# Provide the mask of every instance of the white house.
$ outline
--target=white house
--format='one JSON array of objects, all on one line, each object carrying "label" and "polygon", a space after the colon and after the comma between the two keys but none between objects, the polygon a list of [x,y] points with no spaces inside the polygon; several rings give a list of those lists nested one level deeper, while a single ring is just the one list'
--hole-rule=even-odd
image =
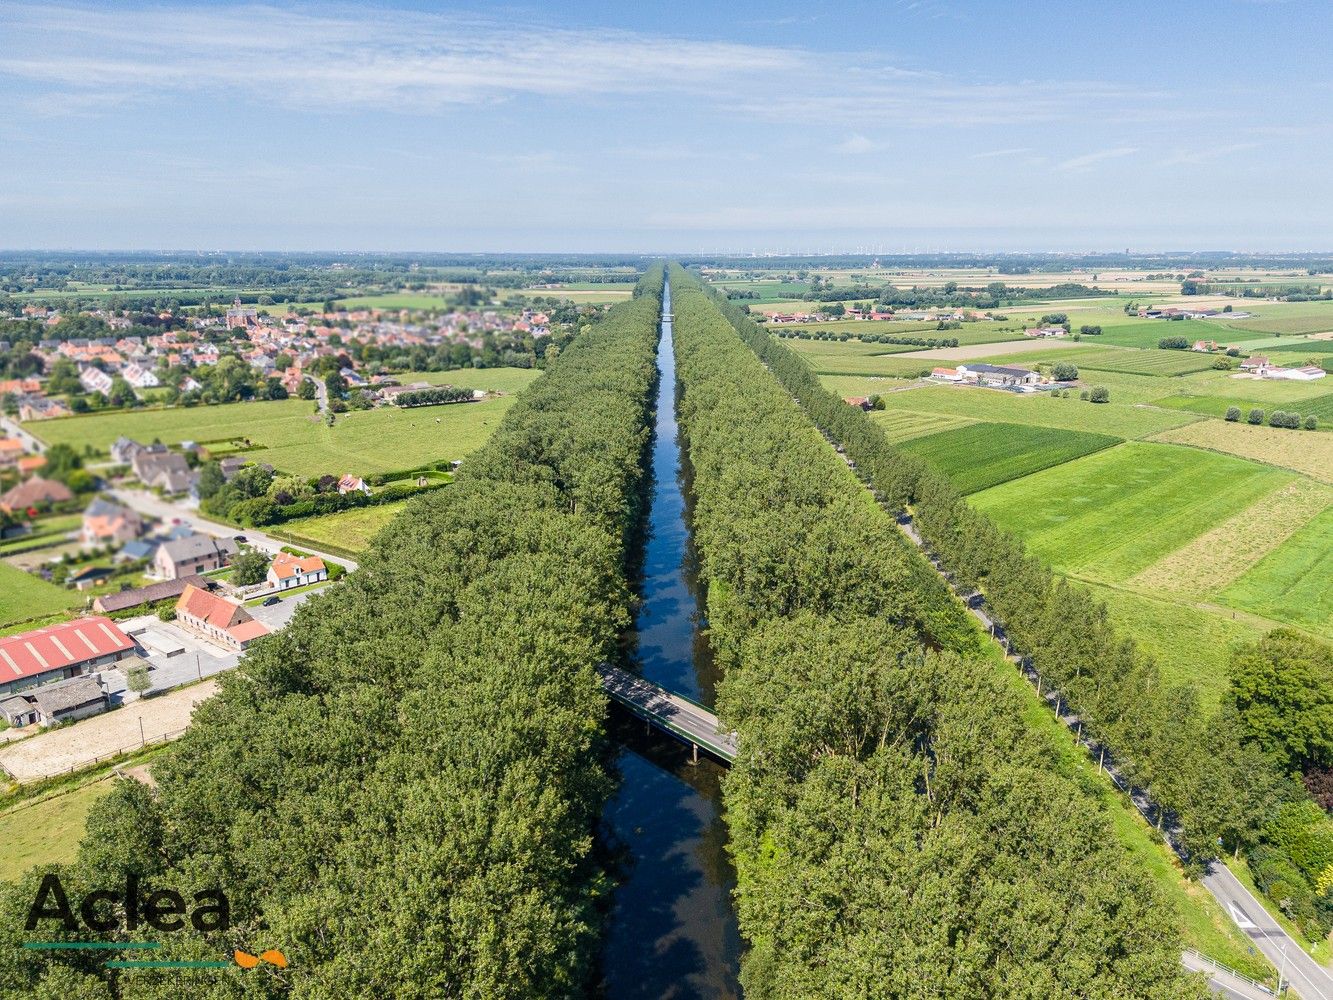
[{"label": "white house", "polygon": [[79,374],[79,379],[86,391],[100,393],[108,396],[112,386],[112,377],[105,372],[92,366],[82,368]]},{"label": "white house", "polygon": [[300,557],[284,552],[278,552],[274,557],[267,574],[267,582],[273,589],[286,590],[319,582],[328,579],[327,567],[319,556]]}]

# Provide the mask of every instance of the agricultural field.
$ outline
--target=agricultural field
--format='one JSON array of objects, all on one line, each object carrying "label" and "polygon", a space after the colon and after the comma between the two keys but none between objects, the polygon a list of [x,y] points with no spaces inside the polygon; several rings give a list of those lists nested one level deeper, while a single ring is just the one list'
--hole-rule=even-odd
[{"label": "agricultural field", "polygon": [[549,289],[533,288],[500,290],[500,298],[507,299],[515,297],[527,299],[543,299],[552,298],[560,300],[568,300],[580,305],[611,304],[627,300],[632,296],[633,283],[620,284],[608,283],[585,289],[571,289],[567,288]]},{"label": "agricultural field", "polygon": [[1227,397],[1208,395],[1173,395],[1154,401],[1155,406],[1198,413],[1221,419],[1229,407],[1234,406],[1241,410],[1241,419],[1245,420],[1251,408],[1257,407],[1265,411],[1265,417],[1276,408],[1300,413],[1302,417],[1314,415],[1318,418],[1321,430],[1333,430],[1333,393],[1293,400],[1289,402],[1276,404],[1258,400],[1259,392],[1250,393],[1245,383],[1240,383],[1240,390],[1246,394]]},{"label": "agricultural field", "polygon": [[[1333,331],[1333,301],[1291,302],[1269,302],[1262,300],[1242,299],[1233,299],[1235,310],[1243,310],[1252,314],[1249,318],[1220,321],[1232,330],[1274,334],[1297,335]],[[1311,280],[1307,278],[1303,281],[1292,282],[1303,284]]]},{"label": "agricultural field", "polygon": [[1103,582],[1121,583],[1294,478],[1290,473],[1222,455],[1141,442],[1127,443],[974,495],[971,501],[1004,528],[1014,531],[1026,540],[1032,552],[1062,572]]},{"label": "agricultural field", "polygon": [[0,837],[7,846],[0,859],[0,880],[13,881],[35,865],[48,866],[72,861],[84,833],[87,817],[93,805],[112,790],[115,777],[103,777],[66,791],[61,791],[38,798],[20,801],[0,811]]},{"label": "agricultural field", "polygon": [[915,378],[929,373],[934,364],[924,359],[900,359],[893,356],[893,351],[906,352],[916,349],[910,346],[873,344],[869,345],[851,341],[844,343],[825,341],[811,341],[792,340],[785,342],[804,357],[817,374],[876,375],[898,378]]},{"label": "agricultural field", "polygon": [[1219,601],[1226,605],[1294,624],[1333,642],[1333,508],[1326,508],[1319,515],[1299,529],[1220,594]]},{"label": "agricultural field", "polygon": [[972,425],[977,422],[968,418],[942,414],[920,413],[904,410],[884,410],[871,413],[872,420],[880,426],[890,441],[898,444],[921,437]]},{"label": "agricultural field", "polygon": [[1219,705],[1228,687],[1228,667],[1233,650],[1239,646],[1253,643],[1281,623],[1247,614],[1220,613],[1216,608],[1167,598],[1129,587],[1115,587],[1080,580],[1095,596],[1106,604],[1111,620],[1122,634],[1133,637],[1136,644],[1155,659],[1165,680],[1172,683],[1192,682],[1198,688],[1202,705],[1209,710]]},{"label": "agricultural field", "polygon": [[72,607],[82,606],[84,595],[55,585],[0,560],[0,625],[7,625],[43,616],[48,616]]},{"label": "agricultural field", "polygon": [[330,544],[354,552],[364,551],[373,537],[412,501],[402,501],[361,508],[355,508],[333,514],[290,521],[281,526],[282,534],[294,536],[298,544],[303,540],[316,548]]},{"label": "agricultural field", "polygon": [[1121,443],[1121,437],[1052,428],[999,423],[974,423],[965,427],[914,437],[904,444],[904,450],[921,458],[946,476],[961,493],[969,494],[1058,465]]},{"label": "agricultural field", "polygon": [[999,364],[1013,363],[1021,365],[1034,360],[1044,362],[1071,361],[1083,369],[1169,377],[1212,369],[1215,358],[1208,355],[1186,351],[1144,350],[1129,348],[1085,348],[1080,344],[1066,349],[1043,352],[1039,359],[1030,359],[1021,353],[1012,355],[987,358],[988,363]]},{"label": "agricultural field", "polygon": [[[217,451],[226,453],[233,443],[248,440],[251,446],[240,452],[250,459],[272,463],[278,471],[304,476],[349,472],[365,475],[401,470],[434,462],[464,458],[483,443],[516,399],[512,394],[477,402],[402,410],[392,407],[338,414],[331,428],[314,411],[314,403],[298,400],[238,403],[215,406],[97,414],[29,424],[29,429],[49,444],[70,443],[81,449],[85,443],[104,453],[121,433],[144,442],[159,439],[171,445],[187,439],[216,446]],[[523,378],[495,369],[502,379],[514,386]]]},{"label": "agricultural field", "polygon": [[955,415],[981,421],[1051,427],[1104,434],[1129,439],[1145,437],[1203,419],[1194,414],[1154,409],[1119,401],[1113,388],[1109,404],[1095,404],[1075,398],[1055,398],[1046,393],[1023,394],[973,387],[923,385],[919,388],[883,394],[887,411],[904,410]]},{"label": "agricultural field", "polygon": [[[803,324],[797,328],[803,333],[849,333],[855,338],[881,335],[944,339],[957,339],[962,346],[1007,342],[1021,342],[1027,340],[1019,333],[996,324],[981,322],[964,324],[960,329],[939,330],[934,322],[900,322],[853,320],[844,320],[815,324]],[[779,334],[787,329],[781,325],[769,328],[771,332]],[[898,345],[880,344],[880,348],[890,348]],[[789,338],[784,342],[793,343],[801,338]]]},{"label": "agricultural field", "polygon": [[1186,445],[1250,459],[1302,473],[1322,483],[1333,484],[1333,436],[1321,433],[1206,419],[1162,431],[1150,440]]}]

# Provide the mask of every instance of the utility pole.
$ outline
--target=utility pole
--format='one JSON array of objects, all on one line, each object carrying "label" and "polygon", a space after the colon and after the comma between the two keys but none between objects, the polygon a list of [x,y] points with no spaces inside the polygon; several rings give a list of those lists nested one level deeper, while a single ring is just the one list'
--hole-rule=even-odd
[{"label": "utility pole", "polygon": [[146,746],[146,740],[144,731],[143,720],[141,715],[138,720],[141,733],[141,747]]}]

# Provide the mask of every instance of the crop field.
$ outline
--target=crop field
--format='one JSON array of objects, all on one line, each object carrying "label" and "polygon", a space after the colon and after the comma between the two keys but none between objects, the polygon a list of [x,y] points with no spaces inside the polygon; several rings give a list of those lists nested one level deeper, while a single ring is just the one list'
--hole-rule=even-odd
[{"label": "crop field", "polygon": [[1256,301],[1237,299],[1233,308],[1252,313],[1250,318],[1220,321],[1226,326],[1235,330],[1274,334],[1295,335],[1333,331],[1333,301],[1296,302],[1292,303]]},{"label": "crop field", "polygon": [[935,435],[941,432],[969,426],[977,422],[969,418],[942,414],[920,413],[903,410],[873,411],[871,415],[874,422],[880,426],[890,441],[899,443],[929,435]]},{"label": "crop field", "polygon": [[412,501],[404,500],[396,502],[361,508],[357,508],[323,516],[300,519],[282,525],[283,532],[309,542],[311,546],[332,545],[355,552],[365,551],[373,537]]},{"label": "crop field", "polygon": [[532,288],[520,289],[503,289],[500,294],[502,299],[513,297],[528,299],[541,298],[553,298],[559,300],[568,300],[578,304],[609,304],[627,300],[631,297],[633,285],[607,284],[588,289],[569,289],[565,288],[551,289]]},{"label": "crop field", "polygon": [[969,494],[1058,465],[1121,443],[1120,437],[1054,428],[997,423],[975,423],[968,426],[915,437],[903,445],[905,450],[921,458],[945,475],[960,492]]},{"label": "crop field", "polygon": [[999,364],[1013,363],[1021,365],[1037,360],[1044,362],[1071,361],[1081,369],[1098,370],[1156,376],[1175,376],[1211,369],[1215,359],[1206,355],[1187,351],[1143,350],[1128,348],[1084,348],[1080,346],[1072,346],[1064,350],[1054,350],[1042,353],[1039,358],[1029,358],[1022,354],[987,358],[988,363]]},{"label": "crop field", "polygon": [[93,805],[112,790],[115,777],[104,777],[70,790],[32,800],[24,800],[0,812],[0,835],[7,847],[0,859],[0,880],[13,881],[35,865],[48,866],[72,861],[84,834],[87,817]]},{"label": "crop field", "polygon": [[[889,353],[896,345],[868,345],[857,342],[842,343],[823,341],[787,341],[788,345],[800,352],[816,373],[846,375],[876,375],[900,378],[914,378],[928,373],[934,364],[928,360],[895,358]],[[898,347],[898,351],[913,351],[912,346]]]},{"label": "crop field", "polygon": [[1032,552],[1059,570],[1090,579],[1114,583],[1123,582],[1293,478],[1288,473],[1223,455],[1140,442],[1130,442],[975,494],[971,501],[1003,527],[1026,539]]},{"label": "crop field", "polygon": [[[1237,406],[1242,412],[1241,420],[1245,420],[1251,408],[1265,409],[1265,418],[1274,408],[1297,412],[1303,416],[1314,415],[1319,419],[1321,431],[1333,429],[1333,393],[1275,404],[1259,400],[1248,393],[1244,396],[1180,395],[1169,396],[1155,401],[1154,405],[1171,409],[1184,410],[1222,419],[1230,406]],[[1239,383],[1243,391],[1249,389],[1245,383]]]},{"label": "crop field", "polygon": [[1224,604],[1300,626],[1328,640],[1333,640],[1333,536],[1333,508],[1329,508],[1298,530],[1221,593],[1218,600]]},{"label": "crop field", "polygon": [[80,448],[86,443],[103,452],[121,434],[143,441],[158,439],[170,444],[190,440],[221,445],[236,439],[248,439],[252,446],[241,453],[250,460],[268,462],[281,472],[305,476],[350,472],[363,475],[411,468],[434,461],[461,459],[483,444],[517,397],[503,396],[479,402],[403,410],[393,407],[339,414],[331,428],[315,413],[312,402],[296,400],[239,403],[214,406],[91,415],[30,424],[29,429],[49,444],[65,442]]},{"label": "crop field", "polygon": [[55,613],[82,604],[84,596],[50,583],[4,562],[0,562],[0,625],[5,625]]},{"label": "crop field", "polygon": [[1333,393],[1333,380],[1326,379],[1307,382],[1257,378],[1232,372],[1214,370],[1185,376],[1167,383],[1157,382],[1159,398],[1174,395],[1214,396],[1223,398],[1238,397],[1255,400],[1255,405],[1266,406],[1287,404]]},{"label": "crop field", "polygon": [[790,338],[783,341],[787,347],[805,356],[809,360],[828,358],[840,360],[871,358],[879,356],[914,352],[920,349],[912,345],[865,343],[856,338],[845,341],[829,340],[810,340],[795,338]]},{"label": "crop field", "polygon": [[[960,329],[939,330],[934,322],[889,322],[881,321],[845,320],[826,323],[803,325],[798,328],[803,332],[824,332],[851,333],[853,337],[886,335],[944,339],[948,338],[957,339],[962,346],[1003,342],[1021,342],[1028,339],[1011,329],[984,322],[964,324]],[[784,327],[780,325],[770,329],[774,332],[782,331]],[[877,346],[886,347],[895,346],[885,344]]]},{"label": "crop field", "polygon": [[1253,504],[1198,536],[1189,543],[1149,566],[1128,582],[1132,586],[1191,599],[1201,599],[1211,596],[1240,577],[1333,503],[1333,489],[1302,476],[1261,497]]},{"label": "crop field", "polygon": [[883,394],[887,410],[945,413],[982,421],[1050,427],[1112,435],[1123,438],[1140,438],[1203,419],[1194,414],[1155,409],[1118,402],[1113,388],[1110,404],[1095,404],[1075,398],[1054,398],[1046,394],[1019,394],[975,387],[931,386]]},{"label": "crop field", "polygon": [[1205,419],[1187,425],[1165,430],[1153,436],[1151,440],[1182,444],[1250,459],[1302,473],[1325,484],[1333,484],[1333,435]]}]

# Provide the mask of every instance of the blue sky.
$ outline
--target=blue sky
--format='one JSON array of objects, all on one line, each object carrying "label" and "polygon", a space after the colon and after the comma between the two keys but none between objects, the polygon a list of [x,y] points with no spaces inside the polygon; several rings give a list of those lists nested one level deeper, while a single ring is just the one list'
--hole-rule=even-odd
[{"label": "blue sky", "polygon": [[745,3],[460,5],[0,2],[0,248],[784,251],[1214,249],[1333,250],[1333,76],[1326,61],[1333,7],[1327,0],[1065,0],[880,0],[874,3]]}]

